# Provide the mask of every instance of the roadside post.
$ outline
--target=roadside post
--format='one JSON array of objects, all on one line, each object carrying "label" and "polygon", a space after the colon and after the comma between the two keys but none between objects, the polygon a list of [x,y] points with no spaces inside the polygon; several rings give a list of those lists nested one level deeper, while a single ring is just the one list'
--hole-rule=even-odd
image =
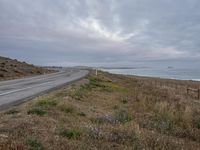
[{"label": "roadside post", "polygon": [[98,69],[96,67],[96,76],[98,76]]}]

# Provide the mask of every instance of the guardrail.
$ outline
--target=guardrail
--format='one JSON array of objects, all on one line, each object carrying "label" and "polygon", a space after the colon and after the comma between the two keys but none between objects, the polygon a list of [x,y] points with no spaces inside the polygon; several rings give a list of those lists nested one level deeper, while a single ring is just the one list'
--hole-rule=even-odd
[{"label": "guardrail", "polygon": [[196,93],[197,93],[197,98],[200,99],[200,88],[196,89],[192,88],[187,88],[187,94],[189,95],[191,92]]}]

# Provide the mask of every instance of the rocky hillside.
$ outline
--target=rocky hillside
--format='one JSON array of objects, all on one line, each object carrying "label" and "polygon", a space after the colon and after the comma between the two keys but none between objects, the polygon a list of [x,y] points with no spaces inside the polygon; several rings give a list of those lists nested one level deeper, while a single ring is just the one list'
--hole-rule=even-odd
[{"label": "rocky hillside", "polygon": [[21,62],[15,59],[14,60],[9,58],[1,57],[0,55],[0,80],[6,80],[18,78],[27,76],[38,75],[54,72],[50,70],[49,70],[39,67],[33,66],[35,65],[28,64],[25,62]]}]

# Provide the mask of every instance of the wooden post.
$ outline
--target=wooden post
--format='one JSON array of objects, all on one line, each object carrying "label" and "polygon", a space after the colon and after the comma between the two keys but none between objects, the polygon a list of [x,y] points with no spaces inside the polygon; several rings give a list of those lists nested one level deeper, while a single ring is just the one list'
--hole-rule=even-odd
[{"label": "wooden post", "polygon": [[198,99],[200,99],[200,86],[198,89]]}]

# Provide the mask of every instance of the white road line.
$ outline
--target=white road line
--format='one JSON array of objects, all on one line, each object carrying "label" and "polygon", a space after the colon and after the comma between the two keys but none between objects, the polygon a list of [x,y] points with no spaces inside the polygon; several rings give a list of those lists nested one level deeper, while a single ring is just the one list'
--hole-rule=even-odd
[{"label": "white road line", "polygon": [[[23,79],[24,80],[24,81],[18,83],[12,84],[13,83],[8,83],[9,84],[5,85],[6,83],[2,84],[2,82],[0,82],[0,88],[2,86],[6,87],[4,86],[13,86],[21,84],[24,82],[28,82],[29,83],[39,81],[46,79],[49,79],[58,77],[62,76],[64,72],[59,72],[61,73],[53,74],[55,75],[49,74],[49,76],[45,76],[43,75],[36,77],[38,76],[34,77],[26,78]],[[16,80],[11,81],[13,80],[7,82],[12,82]],[[22,79],[20,79],[19,80],[19,81],[22,80]],[[31,80],[29,81],[28,81],[26,80]],[[32,80],[33,80],[34,81],[30,81]],[[2,81],[5,82],[7,81]],[[34,78],[38,78],[36,79]],[[32,79],[34,79],[36,80],[34,80]]]},{"label": "white road line", "polygon": [[18,92],[22,91],[33,88],[37,87],[51,83],[56,82],[54,81],[50,81],[52,82],[48,82],[44,83],[34,86],[24,88],[11,91],[3,93],[0,94],[0,96],[8,95],[9,94]]}]

